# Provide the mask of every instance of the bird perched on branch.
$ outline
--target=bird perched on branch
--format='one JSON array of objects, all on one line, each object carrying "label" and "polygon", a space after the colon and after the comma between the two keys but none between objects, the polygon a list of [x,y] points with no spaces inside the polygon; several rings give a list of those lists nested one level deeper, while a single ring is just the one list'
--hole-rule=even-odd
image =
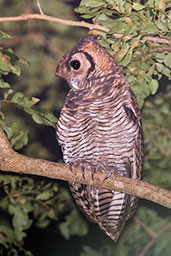
[{"label": "bird perched on branch", "polygon": [[[102,171],[106,173],[106,178],[110,178],[112,174],[128,177],[135,179],[141,179],[142,153],[142,137],[140,113],[136,99],[130,87],[119,66],[101,45],[92,36],[79,41],[76,46],[64,55],[59,62],[56,73],[56,75],[66,79],[71,89],[68,94],[57,125],[57,139],[62,148],[64,162],[71,167],[69,168],[73,171],[75,167],[81,167],[83,177],[86,170],[91,169],[92,175],[92,179],[97,171]],[[72,194],[76,202],[85,215],[99,226],[112,240],[116,241],[124,227],[125,223],[133,214],[137,206],[138,199],[134,196],[112,190],[96,188],[86,185],[70,182],[70,186]]]}]

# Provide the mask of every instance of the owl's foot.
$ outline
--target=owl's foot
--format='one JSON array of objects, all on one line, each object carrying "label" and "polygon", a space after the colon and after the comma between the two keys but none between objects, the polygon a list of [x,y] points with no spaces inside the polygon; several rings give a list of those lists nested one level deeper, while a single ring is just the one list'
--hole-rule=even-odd
[{"label": "owl's foot", "polygon": [[82,177],[85,179],[85,175],[86,169],[88,170],[89,169],[93,170],[92,171],[91,175],[92,173],[92,178],[94,181],[94,173],[96,172],[96,168],[91,166],[89,163],[84,163],[84,162],[80,164],[81,168]]},{"label": "owl's foot", "polygon": [[85,166],[82,165],[81,168],[82,177],[85,179],[85,168],[86,170]]},{"label": "owl's foot", "polygon": [[72,173],[72,174],[76,175],[74,171],[74,167],[73,169],[74,165],[71,163],[69,166],[69,168]]},{"label": "owl's foot", "polygon": [[81,170],[82,176],[85,180],[85,175],[86,165],[83,163],[78,162],[80,161],[75,161],[74,163],[70,163],[69,167],[71,172],[75,175],[76,175],[75,172],[75,170],[73,169],[81,167]]},{"label": "owl's foot", "polygon": [[81,168],[81,173],[83,178],[85,179],[85,174],[86,170],[92,171],[91,172],[91,176],[93,181],[94,179],[94,175],[97,171],[98,168],[94,166],[89,163],[83,162],[81,163],[80,161],[76,161],[72,163],[70,163],[69,167],[71,172],[75,175],[76,175],[74,171],[75,171],[74,168]]},{"label": "owl's foot", "polygon": [[93,182],[94,180],[94,175],[96,172],[96,167],[93,167],[92,170],[91,174],[92,178]]},{"label": "owl's foot", "polygon": [[113,172],[110,172],[104,179],[104,181],[111,177],[113,174]]}]

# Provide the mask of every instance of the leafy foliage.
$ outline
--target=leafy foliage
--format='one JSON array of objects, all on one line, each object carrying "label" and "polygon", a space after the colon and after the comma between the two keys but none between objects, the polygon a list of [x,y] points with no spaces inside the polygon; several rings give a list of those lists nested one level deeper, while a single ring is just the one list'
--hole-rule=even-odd
[{"label": "leafy foliage", "polygon": [[[121,66],[142,108],[145,153],[144,162],[143,179],[154,184],[159,185],[167,189],[171,188],[170,167],[170,129],[171,125],[170,112],[171,93],[169,83],[171,66],[170,39],[170,1],[156,0],[145,1],[109,0],[82,0],[75,10],[83,18],[106,27],[108,32],[91,30],[91,34],[97,35],[98,40],[109,52]],[[57,121],[58,114],[63,104],[67,89],[64,82],[60,87],[60,80],[56,81],[54,76],[56,65],[60,56],[74,45],[79,38],[87,35],[82,28],[69,27],[58,24],[42,22],[29,21],[21,24],[13,22],[0,24],[0,123],[14,149],[31,156],[56,160],[56,154],[61,162],[61,154],[53,143],[55,139],[54,127]],[[29,229],[35,227],[47,231],[50,225],[54,225],[66,241],[66,245],[73,239],[79,239],[80,243],[76,240],[76,246],[69,251],[69,256],[73,250],[73,255],[90,256],[140,255],[148,244],[153,243],[143,255],[156,256],[160,255],[167,256],[170,252],[170,232],[168,228],[170,224],[170,214],[168,210],[141,199],[136,215],[127,225],[117,243],[113,244],[100,230],[96,231],[91,228],[74,205],[69,192],[55,181],[12,175],[6,175],[0,174],[0,255],[34,255],[25,246],[24,242],[29,235]],[[8,1],[0,0],[1,16],[12,16],[22,14],[25,7],[25,12],[37,12],[36,1],[22,1],[14,0]],[[50,15],[68,19],[77,19],[71,8],[72,1],[68,0],[62,1],[49,1],[41,0],[43,10]],[[47,235],[45,243],[49,243]]]},{"label": "leafy foliage", "polygon": [[59,224],[59,228],[61,232],[61,234],[66,238],[64,239],[68,239],[72,236],[75,235],[84,236],[88,233],[88,229],[86,224],[79,215],[78,211],[75,209],[73,209],[71,213],[65,217],[65,222],[63,222]]},{"label": "leafy foliage", "polygon": [[165,93],[160,93],[154,97],[153,97],[146,101],[146,104],[143,110],[143,127],[144,133],[145,155],[144,168],[146,172],[144,174],[144,179],[150,182],[151,181],[157,185],[159,185],[167,189],[171,188],[170,162],[171,149],[170,144],[170,140],[171,134],[170,130],[171,124],[170,108],[171,96],[171,85],[167,85]]},{"label": "leafy foliage", "polygon": [[[158,80],[164,75],[168,77],[171,77],[170,49],[168,46],[166,38],[169,36],[170,24],[170,18],[169,1],[141,1],[143,4],[138,1],[129,1],[125,0],[119,1],[108,1],[100,0],[88,1],[82,0],[79,7],[75,9],[84,18],[92,18],[93,22],[106,26],[109,28],[108,34],[100,31],[94,33],[99,35],[98,36],[99,41],[109,52],[115,59],[118,64],[123,67],[123,71],[127,77],[132,88],[137,97],[140,106],[142,107],[146,97],[157,92],[159,85]],[[165,44],[160,44],[162,38]],[[161,40],[157,40],[159,34]]]},{"label": "leafy foliage", "polygon": [[[65,212],[67,213],[67,221],[65,227],[71,221],[78,218],[78,212],[74,209],[73,211],[73,203],[70,195],[66,190],[62,189],[59,190],[57,182],[48,182],[43,180],[37,181],[31,178],[14,176],[8,175],[1,175],[0,180],[1,192],[3,191],[0,198],[1,202],[0,242],[4,247],[8,249],[11,254],[15,247],[21,248],[23,239],[27,236],[26,231],[32,225],[33,221],[36,226],[40,228],[45,228],[49,225],[52,220],[57,222],[59,216]],[[67,228],[67,232],[59,226],[59,230],[61,230],[61,234],[69,236],[78,233],[78,224],[80,229],[81,221],[71,228]],[[86,232],[86,227],[83,223],[82,233]],[[28,251],[23,250],[27,256]]]},{"label": "leafy foliage", "polygon": [[[10,49],[5,49],[1,48],[0,51],[0,88],[5,89],[10,88],[4,94],[0,100],[1,105],[4,103],[15,104],[22,108],[26,112],[31,115],[33,119],[36,123],[41,124],[50,125],[54,127],[57,122],[57,118],[51,113],[47,111],[41,109],[35,106],[39,101],[39,99],[33,96],[31,100],[22,92],[16,92],[12,89],[9,83],[4,81],[3,77],[7,76],[10,73],[20,76],[20,68],[18,64],[19,59],[14,52]],[[20,127],[18,122],[14,122],[10,127],[6,126],[5,118],[6,119],[5,115],[2,111],[0,112],[2,119],[0,123],[4,128],[4,132],[5,131],[10,141],[12,146],[17,150],[21,148],[28,143],[27,131],[19,131]],[[3,38],[11,38],[8,34],[1,31],[0,36]]]}]

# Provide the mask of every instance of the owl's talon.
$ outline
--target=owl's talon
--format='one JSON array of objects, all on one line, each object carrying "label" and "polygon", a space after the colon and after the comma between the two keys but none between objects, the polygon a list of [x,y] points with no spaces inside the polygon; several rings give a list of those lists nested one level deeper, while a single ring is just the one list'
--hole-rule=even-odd
[{"label": "owl's talon", "polygon": [[83,165],[81,168],[82,177],[85,179],[85,167]]},{"label": "owl's talon", "polygon": [[104,181],[111,177],[112,176],[112,172],[111,172],[104,178],[103,182]]},{"label": "owl's talon", "polygon": [[94,167],[93,166],[91,174],[92,178],[93,182],[94,180],[94,175],[96,172],[96,168]]},{"label": "owl's talon", "polygon": [[69,168],[72,173],[72,174],[76,175],[73,169],[73,165],[71,164],[70,164]]}]

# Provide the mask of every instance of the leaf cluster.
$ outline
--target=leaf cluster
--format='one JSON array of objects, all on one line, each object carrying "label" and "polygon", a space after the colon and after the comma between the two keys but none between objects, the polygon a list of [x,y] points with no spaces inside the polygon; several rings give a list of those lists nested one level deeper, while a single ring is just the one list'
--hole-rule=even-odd
[{"label": "leaf cluster", "polygon": [[[169,1],[132,1],[124,0],[112,1],[98,0],[88,1],[82,0],[79,7],[75,9],[84,19],[92,19],[93,23],[103,25],[110,29],[107,33],[100,31],[91,32],[98,36],[99,41],[109,52],[115,59],[118,64],[123,67],[123,70],[133,90],[137,97],[140,107],[142,107],[145,99],[151,94],[155,94],[158,90],[159,84],[158,80],[164,75],[170,78],[171,76],[171,56],[169,43],[171,26],[170,19],[171,18],[170,5]],[[167,40],[162,43],[157,38]],[[149,36],[152,41],[148,40]]]},{"label": "leaf cluster", "polygon": [[[27,131],[21,131],[20,130],[18,134],[19,127],[19,123],[17,121],[13,123],[10,127],[6,125],[6,115],[3,110],[3,104],[9,104],[13,105],[14,104],[18,107],[22,108],[22,110],[31,115],[33,119],[36,123],[55,127],[57,122],[57,118],[50,112],[44,110],[38,107],[37,104],[39,102],[39,98],[33,97],[30,99],[23,93],[25,92],[20,92],[13,90],[8,82],[5,82],[5,77],[10,73],[20,76],[20,68],[18,64],[20,60],[16,55],[11,49],[5,49],[1,48],[0,51],[0,88],[6,90],[1,90],[0,99],[1,106],[0,112],[1,118],[0,123],[3,127],[12,145],[16,150],[20,149],[27,144],[28,140]],[[1,38],[10,38],[10,36],[5,33],[1,31],[0,34]]]},{"label": "leaf cluster", "polygon": [[23,255],[32,255],[31,253],[23,248],[23,240],[27,235],[26,231],[30,228],[33,222],[38,228],[45,229],[53,220],[57,228],[58,219],[65,213],[66,215],[66,220],[60,223],[58,227],[63,236],[68,239],[72,235],[78,234],[83,235],[87,233],[87,228],[85,224],[81,219],[77,210],[73,208],[73,203],[71,200],[71,196],[65,189],[59,189],[58,185],[55,181],[47,183],[46,179],[41,181],[26,177],[22,177],[7,175],[0,175],[0,188],[1,194],[0,198],[1,204],[0,203],[1,210],[0,233],[0,244],[4,246],[4,248],[8,250],[9,255],[18,255],[16,251],[23,251]]},{"label": "leaf cluster", "polygon": [[144,144],[144,155],[145,153],[144,160],[144,179],[147,181],[153,181],[154,185],[155,183],[164,188],[169,189],[171,188],[170,161],[171,151],[170,138],[171,140],[171,133],[170,129],[171,125],[170,106],[171,98],[171,85],[167,85],[165,93],[159,93],[154,97],[150,98],[150,100],[147,100],[145,106],[143,110],[143,118]]},{"label": "leaf cluster", "polygon": [[[0,255],[8,254],[9,255],[32,255],[32,253],[23,247],[23,241],[27,236],[27,231],[33,224],[38,228],[44,229],[53,221],[55,221],[56,228],[58,228],[62,236],[63,236],[67,239],[74,235],[85,235],[88,231],[87,225],[85,223],[79,216],[78,210],[74,209],[73,202],[69,193],[64,189],[58,189],[58,184],[55,182],[51,182],[35,180],[31,178],[6,175],[1,174],[0,177],[0,208],[1,212],[0,231],[0,244],[1,246]],[[21,119],[20,113],[27,116],[31,116],[35,123],[55,127],[57,122],[57,119],[52,112],[43,109],[42,107],[38,106],[40,99],[34,96],[28,97],[26,93],[15,88],[15,86],[6,81],[9,75],[15,74],[19,77],[21,74],[21,64],[27,68],[28,64],[26,61],[16,55],[12,49],[1,47],[0,50],[0,106],[0,124],[3,128],[12,146],[16,150],[20,150],[28,144],[28,130],[23,130],[20,128],[24,127],[23,122]],[[5,32],[1,31],[0,34],[1,39],[5,40],[13,38]],[[65,219],[58,224],[59,219],[64,213]],[[14,112],[10,117],[10,113],[16,109],[20,110],[19,114]],[[14,116],[17,116],[17,120],[12,121]]]}]

